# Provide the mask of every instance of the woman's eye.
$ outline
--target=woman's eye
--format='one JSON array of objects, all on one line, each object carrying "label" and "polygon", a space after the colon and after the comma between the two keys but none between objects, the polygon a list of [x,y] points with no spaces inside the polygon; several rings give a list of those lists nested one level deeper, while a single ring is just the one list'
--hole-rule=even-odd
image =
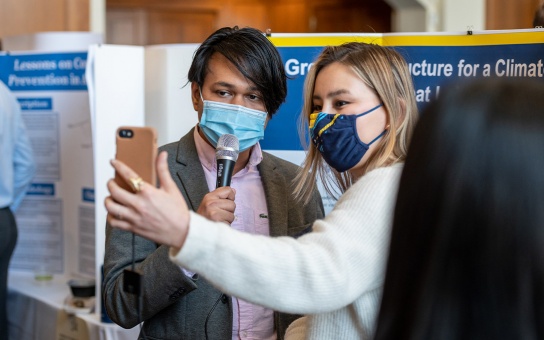
[{"label": "woman's eye", "polygon": [[322,110],[322,106],[318,105],[313,105],[312,107],[312,111],[315,112],[321,112]]},{"label": "woman's eye", "polygon": [[336,102],[335,103],[335,107],[342,107],[348,104],[348,102],[344,101],[338,101]]}]

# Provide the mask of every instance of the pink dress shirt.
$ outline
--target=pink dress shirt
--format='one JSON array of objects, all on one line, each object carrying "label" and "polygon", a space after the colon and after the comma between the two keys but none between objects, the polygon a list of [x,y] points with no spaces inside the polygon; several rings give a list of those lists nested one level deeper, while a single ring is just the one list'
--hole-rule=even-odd
[{"label": "pink dress shirt", "polygon": [[[248,163],[245,168],[233,175],[230,186],[236,190],[235,204],[236,202],[235,219],[231,225],[232,228],[249,233],[269,236],[269,228],[268,213],[264,189],[257,166],[262,161],[262,152],[258,142],[252,149]],[[276,339],[276,333],[274,327],[274,317],[273,310],[249,303],[243,300],[232,297],[233,317],[232,339]],[[197,153],[203,168],[210,192],[215,190],[217,173],[215,154],[215,149],[202,139],[196,128],[194,135]]]}]

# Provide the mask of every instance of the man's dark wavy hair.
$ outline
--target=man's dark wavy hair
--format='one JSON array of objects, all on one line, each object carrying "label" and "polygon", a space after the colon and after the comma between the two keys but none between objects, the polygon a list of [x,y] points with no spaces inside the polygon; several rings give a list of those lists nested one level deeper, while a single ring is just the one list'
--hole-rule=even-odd
[{"label": "man's dark wavy hair", "polygon": [[208,37],[200,46],[195,53],[188,75],[189,82],[196,82],[201,88],[208,71],[208,63],[214,53],[220,53],[226,58],[250,81],[255,84],[263,98],[268,113],[271,118],[285,100],[287,93],[286,76],[282,60],[277,50],[264,34],[257,29],[246,27],[240,29],[236,26],[221,28]]}]

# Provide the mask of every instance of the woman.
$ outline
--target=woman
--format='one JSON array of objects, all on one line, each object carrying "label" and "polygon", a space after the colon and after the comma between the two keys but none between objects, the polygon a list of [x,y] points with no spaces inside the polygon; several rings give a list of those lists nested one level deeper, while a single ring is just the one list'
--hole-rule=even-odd
[{"label": "woman", "polygon": [[443,91],[440,98],[424,112],[415,132],[401,180],[394,220],[390,253],[376,339],[437,339],[544,339],[544,113],[544,84],[540,81],[501,79],[488,79]]},{"label": "woman", "polygon": [[[371,339],[383,282],[385,259],[397,186],[410,137],[418,115],[414,95],[414,89],[406,62],[396,51],[387,48],[363,43],[348,43],[343,45],[325,48],[312,68],[306,83],[304,113],[305,125],[309,125],[312,142],[302,171],[297,179],[295,194],[304,204],[313,190],[316,177],[319,173],[329,191],[336,184],[342,194],[332,212],[323,220],[318,220],[313,226],[313,231],[297,239],[259,237],[237,232],[226,225],[212,222],[188,210],[168,173],[164,153],[158,157],[157,165],[161,186],[158,190],[145,182],[136,195],[119,188],[113,181],[107,183],[112,197],[105,199],[109,223],[115,227],[132,231],[160,243],[171,245],[171,258],[186,269],[199,273],[223,291],[248,301],[280,311],[314,315],[299,319],[290,326],[286,336],[293,338],[330,339]],[[138,175],[121,163],[112,161],[114,167],[128,182]],[[123,209],[123,220],[116,219],[119,209]]]}]

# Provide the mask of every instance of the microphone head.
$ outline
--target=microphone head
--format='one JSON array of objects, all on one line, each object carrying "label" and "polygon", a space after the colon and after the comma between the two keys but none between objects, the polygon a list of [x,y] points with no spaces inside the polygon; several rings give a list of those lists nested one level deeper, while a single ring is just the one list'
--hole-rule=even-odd
[{"label": "microphone head", "polygon": [[216,159],[229,159],[235,161],[237,160],[239,151],[239,143],[238,139],[235,135],[229,134],[225,134],[219,137],[216,149]]}]

